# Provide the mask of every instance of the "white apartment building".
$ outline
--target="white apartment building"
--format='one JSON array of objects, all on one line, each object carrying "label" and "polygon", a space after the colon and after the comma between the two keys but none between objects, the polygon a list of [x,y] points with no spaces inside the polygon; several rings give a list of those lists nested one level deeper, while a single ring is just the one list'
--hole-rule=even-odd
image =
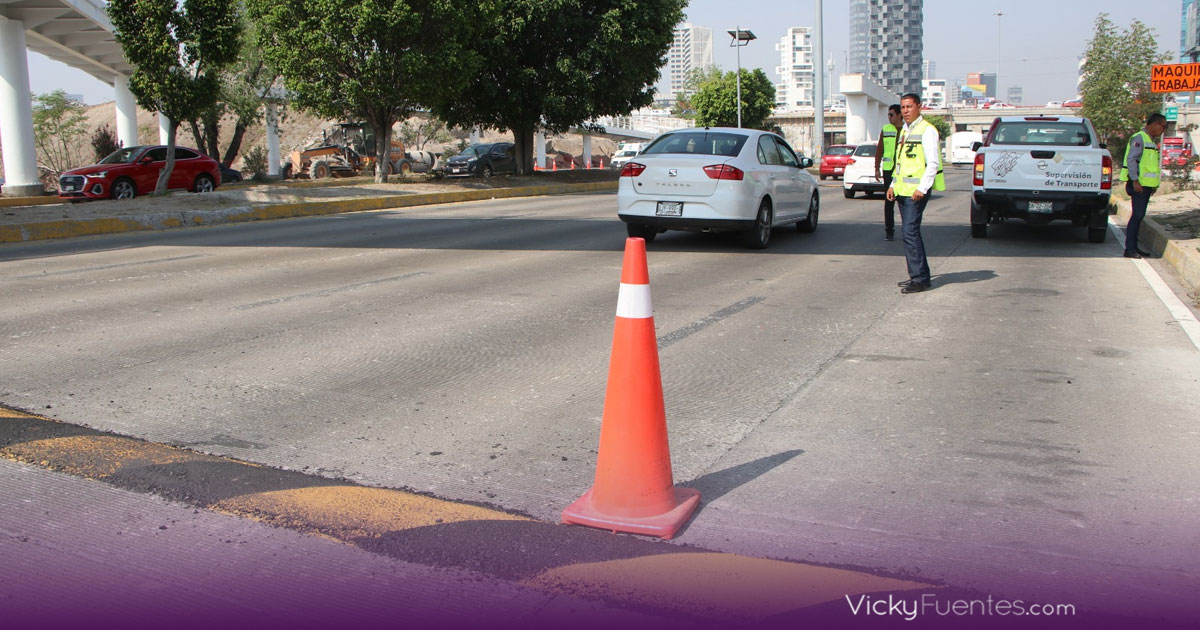
[{"label": "white apartment building", "polygon": [[693,69],[700,69],[714,66],[713,43],[712,28],[696,26],[689,23],[683,23],[674,28],[674,41],[668,53],[668,73],[670,93],[669,97],[673,98],[677,94],[685,91],[685,85],[689,75]]},{"label": "white apartment building", "polygon": [[945,79],[927,79],[921,81],[922,89],[922,104],[929,108],[936,109],[940,109],[945,107],[947,102],[947,87]]},{"label": "white apartment building", "polygon": [[775,72],[782,78],[776,86],[776,110],[780,112],[793,111],[800,108],[812,108],[813,104],[816,74],[813,57],[812,38],[812,27],[791,27],[776,45],[776,49],[780,54],[780,63]]}]

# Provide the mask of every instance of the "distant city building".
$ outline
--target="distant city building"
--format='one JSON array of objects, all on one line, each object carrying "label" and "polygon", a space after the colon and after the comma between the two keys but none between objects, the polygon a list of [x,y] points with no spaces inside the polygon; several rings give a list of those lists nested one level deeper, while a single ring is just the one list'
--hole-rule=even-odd
[{"label": "distant city building", "polygon": [[976,73],[968,73],[965,87],[971,91],[977,98],[987,97],[994,98],[998,97],[995,73]]},{"label": "distant city building", "polygon": [[689,23],[683,23],[674,28],[674,40],[667,56],[670,97],[682,92],[687,92],[685,85],[692,70],[708,68],[714,66],[713,44],[713,34],[711,28],[696,26]]},{"label": "distant city building", "polygon": [[925,59],[922,65],[922,80],[928,80],[936,77],[935,62],[931,60]]},{"label": "distant city building", "polygon": [[780,63],[775,72],[782,78],[776,86],[776,109],[781,112],[790,111],[800,108],[812,108],[813,104],[816,72],[814,65],[812,43],[812,27],[791,27],[776,45],[776,50],[780,52]]},{"label": "distant city building", "polygon": [[947,87],[947,103],[954,104],[962,102],[963,97],[961,84],[956,79],[955,82]]},{"label": "distant city building", "polygon": [[1005,93],[1007,93],[1006,102],[1013,105],[1020,105],[1023,101],[1023,90],[1021,86],[1010,86]]},{"label": "distant city building", "polygon": [[1182,0],[1180,54],[1179,59],[1182,63],[1188,61],[1193,62],[1200,61],[1200,3],[1193,0]]},{"label": "distant city building", "polygon": [[947,96],[946,81],[941,79],[931,79],[927,80],[922,80],[922,88],[921,95],[923,104],[930,108],[940,109],[945,108],[947,101]]},{"label": "distant city building", "polygon": [[911,92],[919,93],[921,88],[923,53],[923,35],[922,0],[851,0],[849,5],[850,17],[850,32],[848,72],[864,74],[873,81],[898,94]]}]

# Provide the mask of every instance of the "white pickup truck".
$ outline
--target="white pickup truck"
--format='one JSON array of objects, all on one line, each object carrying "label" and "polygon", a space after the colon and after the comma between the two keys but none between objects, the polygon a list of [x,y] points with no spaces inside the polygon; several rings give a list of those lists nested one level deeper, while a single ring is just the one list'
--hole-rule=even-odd
[{"label": "white pickup truck", "polygon": [[1105,145],[1100,142],[1091,123],[1086,118],[1067,116],[1005,116],[996,118],[983,142],[976,143],[971,204],[972,237],[986,238],[988,224],[1016,217],[1036,226],[1056,220],[1067,220],[1079,227],[1087,227],[1089,242],[1100,243],[1105,241],[1113,176],[1113,160]]}]

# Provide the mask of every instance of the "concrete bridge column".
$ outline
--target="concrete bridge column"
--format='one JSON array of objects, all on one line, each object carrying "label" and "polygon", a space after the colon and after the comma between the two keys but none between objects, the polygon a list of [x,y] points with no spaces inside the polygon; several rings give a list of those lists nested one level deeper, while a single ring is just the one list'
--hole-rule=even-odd
[{"label": "concrete bridge column", "polygon": [[166,116],[160,112],[158,113],[159,133],[159,144],[167,144],[168,140],[168,135],[170,130],[171,120]]},{"label": "concrete bridge column", "polygon": [[547,169],[546,158],[546,136],[544,131],[538,131],[535,135],[535,163],[539,169]]},{"label": "concrete bridge column", "polygon": [[278,116],[277,107],[274,102],[267,102],[265,108],[266,138],[268,157],[268,176],[273,179],[281,178],[281,161],[278,128]]},{"label": "concrete bridge column", "polygon": [[[869,107],[868,97],[864,94],[846,94],[847,105],[846,128],[846,144],[858,144],[867,142],[869,138],[867,119],[870,115],[869,110],[874,108]],[[857,115],[850,115],[853,110]]]},{"label": "concrete bridge column", "polygon": [[583,163],[583,168],[590,168],[592,160],[592,137],[587,134],[583,134],[583,151],[582,155]]},{"label": "concrete bridge column", "polygon": [[30,90],[24,22],[0,17],[0,148],[3,152],[5,179],[2,191],[3,196],[25,196],[42,194],[43,188],[38,176],[35,142],[32,119],[32,99]]},{"label": "concrete bridge column", "polygon": [[136,100],[129,87],[130,76],[117,75],[114,80],[114,86],[116,111],[117,137],[122,147],[131,147],[139,144],[137,123]]}]

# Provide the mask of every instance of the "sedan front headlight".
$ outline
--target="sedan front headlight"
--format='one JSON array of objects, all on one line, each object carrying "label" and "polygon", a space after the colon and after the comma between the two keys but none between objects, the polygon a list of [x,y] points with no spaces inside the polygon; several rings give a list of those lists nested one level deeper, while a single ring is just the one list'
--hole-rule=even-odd
[{"label": "sedan front headlight", "polygon": [[103,172],[92,173],[85,176],[85,177],[89,178],[102,179],[107,177],[107,171],[101,171]]}]

